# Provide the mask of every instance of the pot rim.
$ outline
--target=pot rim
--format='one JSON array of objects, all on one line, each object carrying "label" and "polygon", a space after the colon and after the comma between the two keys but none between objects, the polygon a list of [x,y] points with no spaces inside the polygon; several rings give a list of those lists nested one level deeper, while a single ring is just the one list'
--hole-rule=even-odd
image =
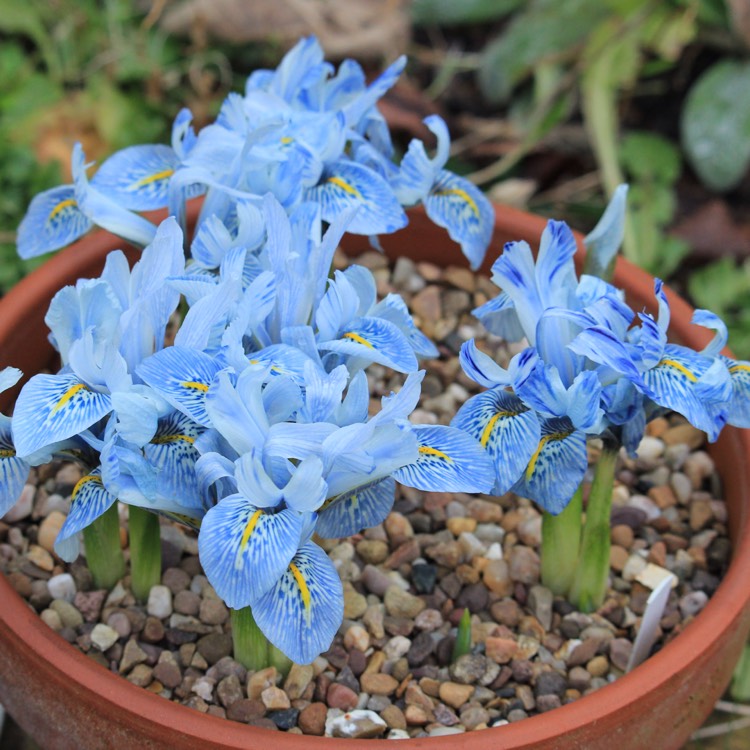
[{"label": "pot rim", "polygon": [[[750,598],[750,535],[747,531],[750,487],[735,487],[741,495],[742,511],[734,521],[735,535],[731,563],[721,583],[701,613],[680,634],[629,674],[547,715],[532,716],[520,722],[461,735],[461,746],[467,750],[489,750],[499,743],[516,748],[528,747],[581,727],[603,721],[626,705],[637,704],[643,694],[670,681],[675,675],[697,659],[710,642],[740,626],[741,615]],[[24,647],[47,660],[51,668],[69,677],[72,692],[94,692],[114,711],[125,710],[145,721],[156,722],[176,736],[191,736],[213,747],[216,742],[237,748],[247,748],[252,740],[273,742],[281,750],[310,746],[323,748],[333,738],[279,733],[271,736],[254,727],[206,715],[159,697],[94,663],[48,627],[11,587],[5,577],[0,575],[0,635],[9,630],[24,641]],[[18,305],[30,305],[29,299],[58,290],[60,277],[71,262],[80,268],[106,250],[122,246],[122,241],[104,232],[98,232],[58,254],[13,288],[0,303],[0,341],[25,318]],[[547,220],[511,208],[495,206],[496,227],[501,224],[505,235],[540,235]],[[645,305],[653,298],[653,277],[619,257],[614,282],[621,287],[626,279],[628,292]],[[685,341],[699,347],[710,337],[709,332],[689,325],[691,307],[667,289],[673,315],[672,329]],[[721,440],[746,462],[750,456],[750,432],[727,427]],[[353,750],[384,748],[387,740],[348,740],[345,745]],[[436,748],[450,737],[412,738],[410,747]],[[581,239],[577,236],[580,256]]]}]

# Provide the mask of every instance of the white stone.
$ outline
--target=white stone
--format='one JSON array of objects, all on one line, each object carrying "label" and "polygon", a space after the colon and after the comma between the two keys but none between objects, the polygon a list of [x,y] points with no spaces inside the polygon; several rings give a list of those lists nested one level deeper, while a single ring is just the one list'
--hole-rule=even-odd
[{"label": "white stone", "polygon": [[648,564],[645,558],[636,553],[630,555],[623,568],[622,574],[622,578],[627,581],[633,581],[646,568]]},{"label": "white stone", "polygon": [[662,440],[658,438],[650,436],[644,436],[641,441],[637,449],[637,455],[639,459],[646,460],[653,460],[663,455],[665,446]]},{"label": "white stone", "polygon": [[330,710],[326,720],[325,735],[329,737],[359,737],[363,725],[371,726],[382,726],[384,733],[387,728],[387,724],[375,711],[356,709],[341,715],[332,716]]},{"label": "white stone", "polygon": [[147,605],[147,611],[149,615],[162,619],[169,617],[172,613],[173,609],[172,602],[172,594],[170,590],[167,586],[157,585],[150,589]]},{"label": "white stone", "polygon": [[48,581],[48,586],[49,592],[53,599],[63,599],[68,602],[72,603],[77,592],[77,588],[73,578],[68,572],[51,577]]},{"label": "white stone", "polygon": [[119,636],[115,630],[107,625],[98,622],[94,627],[90,635],[92,644],[99,650],[103,652],[107,650],[117,642]]},{"label": "white stone", "polygon": [[404,656],[408,652],[412,642],[404,636],[397,635],[391,638],[385,646],[383,650],[387,659],[394,661]]},{"label": "white stone", "polygon": [[675,588],[678,584],[678,578],[670,571],[662,567],[649,562],[635,577],[635,581],[653,590],[666,578],[671,579],[670,587]]}]

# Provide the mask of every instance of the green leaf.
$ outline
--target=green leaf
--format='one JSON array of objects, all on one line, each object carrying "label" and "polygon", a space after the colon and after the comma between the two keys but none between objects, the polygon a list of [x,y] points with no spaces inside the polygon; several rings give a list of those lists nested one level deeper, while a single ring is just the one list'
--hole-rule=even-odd
[{"label": "green leaf", "polygon": [[553,3],[539,0],[527,5],[525,11],[516,15],[501,35],[486,46],[482,56],[479,73],[479,84],[486,98],[495,104],[508,99],[514,86],[531,74],[535,66],[542,61],[555,60],[569,53],[576,46],[581,43],[608,11],[599,0],[568,0],[564,3]]},{"label": "green leaf", "polygon": [[412,19],[417,25],[435,24],[454,25],[474,23],[498,19],[508,14],[522,4],[524,0],[464,0],[460,2],[453,0],[414,0],[412,7]]},{"label": "green leaf", "polygon": [[452,663],[454,663],[462,656],[471,652],[471,617],[469,609],[465,608],[458,625],[457,634],[452,653]]},{"label": "green leaf", "polygon": [[620,148],[620,157],[621,163],[628,173],[638,180],[651,180],[672,185],[679,176],[681,169],[680,153],[676,146],[664,137],[652,133],[641,131],[634,131],[623,137]]},{"label": "green leaf", "polygon": [[719,191],[725,191],[737,185],[744,175],[750,162],[750,97],[746,96],[750,88],[750,63],[722,61],[713,66],[700,77],[688,94],[681,118],[681,137],[684,149],[693,168],[701,179],[709,188]]}]

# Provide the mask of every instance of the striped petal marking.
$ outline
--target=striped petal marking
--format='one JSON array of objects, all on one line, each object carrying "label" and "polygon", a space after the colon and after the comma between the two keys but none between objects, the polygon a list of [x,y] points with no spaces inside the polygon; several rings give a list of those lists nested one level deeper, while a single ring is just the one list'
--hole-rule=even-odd
[{"label": "striped petal marking", "polygon": [[74,186],[68,185],[54,188],[38,194],[32,201],[27,212],[18,228],[17,244],[20,257],[27,259],[61,248],[75,241],[92,228],[93,224],[81,211],[76,200]]},{"label": "striped petal marking", "polygon": [[17,456],[12,440],[9,419],[0,414],[0,519],[15,504],[19,497],[27,480],[30,467],[27,462]]},{"label": "striped petal marking", "polygon": [[168,494],[170,498],[189,508],[199,509],[202,505],[195,470],[195,463],[200,455],[194,446],[195,439],[204,432],[205,428],[180,412],[175,412],[159,420],[155,435],[144,448],[145,457],[159,470],[160,494]]},{"label": "striped petal marking", "polygon": [[172,346],[154,354],[139,365],[137,371],[141,378],[159,393],[173,406],[196,422],[207,427],[212,426],[205,407],[206,394],[213,379],[222,367],[214,358],[202,352],[176,346]]},{"label": "striped petal marking", "polygon": [[727,361],[732,387],[732,398],[729,410],[729,423],[735,426],[746,428],[750,426],[750,362],[742,361]]},{"label": "striped petal marking", "polygon": [[587,466],[586,436],[583,432],[575,429],[567,418],[546,419],[542,426],[541,438],[521,478],[513,489],[517,493],[535,501],[553,515],[557,515],[565,508],[583,479]]},{"label": "striped petal marking", "polygon": [[27,456],[51,444],[81,433],[110,412],[112,408],[110,394],[95,391],[79,380],[75,374],[57,375],[40,374],[31,378],[22,390],[16,403],[13,421],[13,435],[17,453],[22,456]]},{"label": "striped petal marking", "polygon": [[257,624],[269,640],[295,663],[308,664],[329,648],[343,618],[343,588],[336,569],[322,549],[312,542],[307,542],[297,552],[274,586],[261,598],[253,604],[253,614]]},{"label": "striped petal marking", "polygon": [[381,364],[401,372],[411,372],[416,370],[418,366],[416,357],[407,337],[392,323],[383,319],[371,317],[361,317],[353,320],[345,329],[338,340],[320,343],[319,348]]},{"label": "striped petal marking", "polygon": [[116,497],[104,487],[101,474],[101,469],[97,468],[89,474],[85,475],[76,483],[71,496],[71,505],[67,518],[60,531],[54,544],[55,551],[65,562],[73,562],[79,554],[79,545],[77,534],[98,518],[116,502]]},{"label": "striped petal marking", "polygon": [[392,507],[395,495],[395,480],[389,477],[374,483],[363,486],[326,500],[318,511],[318,518],[315,530],[321,538],[338,538],[352,535],[362,530],[379,524],[386,518]]},{"label": "striped petal marking", "polygon": [[540,439],[541,429],[536,413],[528,408],[518,397],[500,387],[495,387],[469,399],[459,410],[450,425],[470,434],[487,451],[493,461],[495,469],[495,485],[492,491],[497,495],[507,492],[521,476],[536,448]]},{"label": "striped petal marking", "polygon": [[116,200],[127,209],[138,211],[159,209],[167,205],[169,180],[178,164],[178,158],[170,147],[159,144],[130,146],[112,155],[101,165],[91,180],[91,184],[108,197]]},{"label": "striped petal marking", "polygon": [[302,526],[302,515],[288,509],[276,513],[255,506],[246,498],[238,494],[224,498],[208,512],[202,521],[199,539],[199,555],[207,577],[219,596],[232,608],[237,609],[251,605],[275,584],[285,571],[298,548]]},{"label": "striped petal marking", "polygon": [[460,244],[464,255],[469,259],[472,269],[476,270],[481,263],[491,238],[494,221],[493,210],[481,191],[468,181],[442,169],[425,201],[425,208],[428,215],[435,223],[447,229],[451,238]]},{"label": "striped petal marking", "polygon": [[477,440],[461,430],[441,425],[429,425],[427,426],[416,426],[411,429],[417,436],[419,456],[416,462],[403,467],[394,473],[394,478],[401,483],[424,491],[461,492],[490,492],[495,482],[495,475],[493,461]]}]

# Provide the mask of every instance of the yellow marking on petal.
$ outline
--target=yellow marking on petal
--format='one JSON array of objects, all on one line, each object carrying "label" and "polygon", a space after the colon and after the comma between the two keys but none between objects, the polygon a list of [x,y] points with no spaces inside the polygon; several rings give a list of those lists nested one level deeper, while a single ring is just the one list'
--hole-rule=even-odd
[{"label": "yellow marking on petal", "polygon": [[452,461],[451,457],[445,453],[437,449],[427,446],[419,445],[418,452],[423,455],[427,455],[446,460],[447,461]]},{"label": "yellow marking on petal", "polygon": [[482,447],[486,448],[494,428],[499,419],[505,417],[512,417],[517,415],[517,413],[508,411],[499,411],[489,421],[483,431],[480,440]]},{"label": "yellow marking on petal", "polygon": [[12,449],[3,449],[1,450],[0,451],[0,459],[2,458],[6,458],[15,457],[16,455],[16,451]]},{"label": "yellow marking on petal", "polygon": [[52,410],[51,415],[55,414],[65,406],[76,394],[82,390],[90,390],[87,386],[82,383],[77,383],[69,388],[58,401]]},{"label": "yellow marking on petal", "polygon": [[541,453],[547,443],[552,441],[563,440],[568,437],[571,433],[555,433],[543,436],[540,441],[537,448],[532,456],[526,469],[525,476],[526,481],[530,481]]},{"label": "yellow marking on petal", "polygon": [[361,199],[363,197],[359,191],[353,186],[349,183],[343,179],[339,177],[330,177],[326,181],[340,188],[349,194]]},{"label": "yellow marking on petal", "polygon": [[289,563],[289,569],[294,577],[299,588],[305,610],[309,614],[311,606],[311,594],[303,575],[299,569],[294,563]]},{"label": "yellow marking on petal", "polygon": [[657,366],[666,366],[675,369],[686,377],[692,382],[697,382],[698,378],[693,373],[680,363],[671,359],[662,359]]},{"label": "yellow marking on petal", "polygon": [[287,145],[292,143],[294,142],[294,138],[290,136],[285,136],[281,138],[281,142],[283,145]]},{"label": "yellow marking on petal", "polygon": [[77,204],[76,200],[72,198],[64,200],[57,204],[48,217],[48,221],[52,220],[60,213],[69,207],[76,206]]},{"label": "yellow marking on petal", "polygon": [[136,188],[145,186],[172,176],[174,173],[174,169],[167,169],[150,175],[149,175],[137,181],[134,185]]},{"label": "yellow marking on petal", "polygon": [[244,551],[249,541],[251,535],[261,515],[263,515],[263,510],[256,510],[247,522],[241,538],[240,547],[240,552]]},{"label": "yellow marking on petal", "polygon": [[181,383],[183,387],[200,391],[204,393],[208,391],[209,386],[203,383],[195,381],[185,381]]},{"label": "yellow marking on petal", "polygon": [[195,442],[195,438],[184,434],[177,434],[173,435],[166,435],[154,437],[149,443],[157,445],[172,443],[172,442],[183,441],[192,444]]},{"label": "yellow marking on petal", "polygon": [[353,332],[348,332],[343,334],[342,338],[348,338],[369,348],[374,349],[373,345],[365,339],[359,335]]},{"label": "yellow marking on petal", "polygon": [[738,372],[750,372],[750,365],[735,364],[728,369],[731,374]]},{"label": "yellow marking on petal", "polygon": [[102,477],[98,475],[87,475],[80,478],[74,487],[71,496],[71,500],[74,501],[78,493],[83,486],[88,483],[93,482],[103,485]]},{"label": "yellow marking on petal", "polygon": [[[270,371],[275,372],[282,374],[284,374],[287,372],[283,368],[277,365],[271,365]],[[262,364],[260,360],[256,359],[249,359],[248,362],[253,365]]]},{"label": "yellow marking on petal", "polygon": [[473,198],[465,190],[458,188],[452,188],[448,189],[437,190],[434,194],[440,196],[447,196],[454,195],[459,197],[466,202],[475,216],[479,217],[479,209]]}]

